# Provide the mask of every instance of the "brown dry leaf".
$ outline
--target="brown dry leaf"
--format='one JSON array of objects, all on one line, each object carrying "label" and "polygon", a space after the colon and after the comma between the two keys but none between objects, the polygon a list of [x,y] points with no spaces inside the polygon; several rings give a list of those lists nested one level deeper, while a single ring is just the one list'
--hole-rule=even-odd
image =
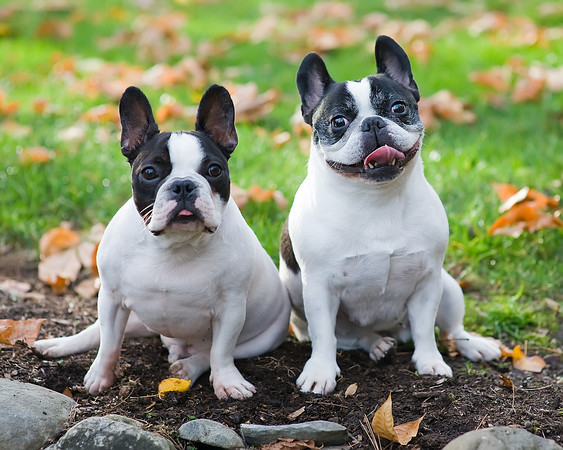
[{"label": "brown dry leaf", "polygon": [[513,367],[519,370],[527,371],[529,372],[540,373],[546,365],[546,362],[540,356],[536,355],[530,357],[524,354],[521,349],[519,344],[514,347],[512,356],[513,362]]},{"label": "brown dry leaf", "polygon": [[72,394],[68,386],[63,390],[62,394],[70,398],[73,398]]},{"label": "brown dry leaf", "polygon": [[346,398],[353,395],[357,392],[358,386],[358,384],[356,383],[351,383],[347,388],[345,392],[345,398]]},{"label": "brown dry leaf", "polygon": [[0,126],[0,131],[5,134],[17,139],[25,137],[31,134],[32,130],[32,127],[28,125],[23,125],[13,120],[8,119],[3,121]]},{"label": "brown dry leaf", "polygon": [[270,113],[279,97],[278,91],[274,89],[270,89],[260,95],[258,87],[254,82],[250,82],[242,85],[228,84],[225,85],[231,96],[236,110],[236,122],[255,122]]},{"label": "brown dry leaf", "polygon": [[470,73],[469,76],[470,81],[482,86],[490,87],[497,91],[506,92],[510,89],[510,84],[512,76],[512,71],[507,67],[495,67],[487,71],[478,71]]},{"label": "brown dry leaf", "polygon": [[413,437],[417,435],[420,423],[424,417],[424,415],[417,420],[394,426],[394,421],[392,413],[392,403],[391,392],[389,397],[380,408],[376,411],[371,424],[374,433],[380,437],[405,445],[409,443]]},{"label": "brown dry leaf", "polygon": [[84,299],[94,298],[97,294],[99,290],[100,284],[98,279],[94,278],[88,278],[81,281],[74,289],[80,298],[86,298]]},{"label": "brown dry leaf", "polygon": [[516,85],[512,94],[512,99],[514,103],[521,103],[527,101],[536,101],[540,99],[545,83],[545,79],[530,77],[526,77],[528,78],[523,78],[517,81]]},{"label": "brown dry leaf", "polygon": [[303,414],[305,411],[305,405],[297,410],[291,413],[287,416],[288,419],[293,421]]},{"label": "brown dry leaf", "polygon": [[429,97],[422,98],[419,103],[419,111],[421,119],[426,128],[431,129],[436,129],[439,125],[439,119],[444,119],[458,124],[473,123],[476,121],[476,115],[470,110],[468,105],[456,97],[454,94],[447,90],[441,90]]},{"label": "brown dry leaf", "polygon": [[516,386],[513,383],[509,378],[505,377],[501,374],[499,374],[499,376],[503,382],[505,387],[512,388],[510,389],[516,390]]},{"label": "brown dry leaf", "polygon": [[103,104],[92,108],[82,114],[81,119],[88,122],[103,124],[110,123],[119,123],[119,118],[118,109],[115,105],[111,104]]},{"label": "brown dry leaf", "polygon": [[21,346],[20,342],[22,342],[26,345],[31,347],[37,338],[41,324],[47,319],[28,319],[17,321],[6,319],[0,319],[0,344],[3,344],[13,346]]},{"label": "brown dry leaf", "polygon": [[260,446],[260,450],[294,450],[317,449],[322,448],[316,446],[314,440],[303,440],[288,438],[279,438],[276,442]]},{"label": "brown dry leaf", "polygon": [[44,147],[40,146],[36,146],[32,147],[28,147],[23,149],[19,155],[19,159],[22,164],[29,165],[40,164],[44,164],[52,160],[55,156],[54,152]]},{"label": "brown dry leaf", "polygon": [[457,341],[452,334],[444,331],[440,330],[439,337],[438,341],[446,350],[449,356],[454,356],[458,355]]},{"label": "brown dry leaf", "polygon": [[250,197],[247,190],[246,190],[231,182],[230,191],[231,196],[237,205],[240,210],[244,209],[244,208],[250,199]]},{"label": "brown dry leaf", "polygon": [[82,266],[75,247],[73,247],[51,255],[41,260],[38,266],[39,279],[49,285],[55,293],[63,293],[70,284],[77,279]]},{"label": "brown dry leaf", "polygon": [[74,29],[71,23],[66,20],[47,19],[40,23],[38,27],[35,32],[35,36],[42,38],[43,37],[52,37],[62,39],[68,39],[73,35]]}]

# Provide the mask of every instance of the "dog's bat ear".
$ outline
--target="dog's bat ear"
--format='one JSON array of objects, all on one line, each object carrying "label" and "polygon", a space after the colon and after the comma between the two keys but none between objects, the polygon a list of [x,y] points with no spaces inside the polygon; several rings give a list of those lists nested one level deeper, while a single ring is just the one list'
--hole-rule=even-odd
[{"label": "dog's bat ear", "polygon": [[121,142],[121,151],[131,164],[137,156],[140,148],[154,136],[160,132],[154,118],[150,104],[148,100],[141,90],[131,85],[123,94],[119,106],[120,119],[122,127]]},{"label": "dog's bat ear", "polygon": [[212,85],[207,90],[201,99],[197,114],[195,129],[208,135],[220,148],[228,159],[238,144],[238,138],[235,126],[235,111],[233,102],[229,93],[224,87],[217,85]]},{"label": "dog's bat ear", "polygon": [[328,72],[325,64],[321,57],[315,53],[309,53],[303,60],[298,70],[296,79],[298,90],[302,101],[301,109],[304,121],[311,126],[312,123],[312,115],[320,103],[326,91],[330,85],[334,83]]},{"label": "dog's bat ear", "polygon": [[381,34],[376,40],[375,49],[375,57],[378,71],[377,74],[386,74],[397,82],[411,91],[416,101],[420,101],[420,96],[417,84],[414,80],[409,59],[405,51],[401,48],[399,44],[389,37]]}]

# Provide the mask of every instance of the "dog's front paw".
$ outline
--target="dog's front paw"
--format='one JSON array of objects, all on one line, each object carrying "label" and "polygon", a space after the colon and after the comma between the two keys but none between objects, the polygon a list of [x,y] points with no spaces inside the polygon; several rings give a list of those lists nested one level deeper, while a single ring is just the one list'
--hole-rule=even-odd
[{"label": "dog's front paw", "polygon": [[389,350],[393,348],[396,344],[395,338],[387,337],[381,337],[375,342],[371,345],[370,352],[369,354],[371,359],[377,362],[382,359],[388,354]]},{"label": "dog's front paw", "polygon": [[112,369],[108,367],[102,367],[102,365],[95,360],[84,378],[84,384],[86,389],[93,395],[98,395],[106,390],[115,382],[116,376],[116,369]]},{"label": "dog's front paw", "polygon": [[457,348],[465,357],[473,361],[487,361],[497,359],[501,356],[501,351],[499,345],[492,339],[486,338],[476,335],[467,333],[466,338],[457,338]]},{"label": "dog's front paw", "polygon": [[67,355],[71,353],[67,347],[66,343],[68,339],[65,337],[61,337],[55,338],[41,340],[37,340],[33,345],[32,350],[37,354],[43,357],[48,358],[58,358]]},{"label": "dog's front paw", "polygon": [[213,370],[210,379],[213,385],[214,391],[217,397],[222,400],[229,398],[232,398],[240,400],[246,398],[252,397],[256,390],[256,389],[252,384],[245,380],[236,367],[232,367]]},{"label": "dog's front paw", "polygon": [[423,354],[415,352],[413,355],[412,359],[419,374],[426,375],[440,375],[448,377],[452,377],[452,370],[444,361],[439,352]]},{"label": "dog's front paw", "polygon": [[311,392],[317,394],[327,394],[333,392],[336,386],[336,377],[340,374],[340,370],[335,361],[333,363],[309,359],[305,365],[303,371],[296,381],[297,385],[302,392]]}]

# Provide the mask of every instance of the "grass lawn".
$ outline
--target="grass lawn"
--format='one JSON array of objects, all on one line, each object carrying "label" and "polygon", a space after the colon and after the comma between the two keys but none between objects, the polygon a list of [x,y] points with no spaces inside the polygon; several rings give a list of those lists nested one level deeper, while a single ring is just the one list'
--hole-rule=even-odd
[{"label": "grass lawn", "polygon": [[[106,223],[130,195],[129,168],[119,149],[120,126],[115,119],[121,84],[139,84],[156,110],[173,101],[184,107],[194,106],[209,83],[257,84],[259,94],[275,88],[278,96],[271,112],[237,126],[240,141],[231,161],[231,180],[245,190],[254,185],[281,191],[290,202],[306,171],[307,155],[289,121],[299,103],[294,77],[301,58],[312,49],[331,47],[330,38],[338,42],[323,55],[334,80],[357,79],[374,72],[373,43],[380,32],[392,35],[409,51],[416,81],[424,98],[446,89],[469,105],[477,120],[470,124],[440,119],[438,128],[428,128],[423,153],[427,177],[444,202],[450,223],[450,244],[445,264],[466,287],[468,328],[501,338],[508,343],[525,343],[539,347],[562,347],[554,338],[561,320],[549,299],[562,303],[563,230],[548,229],[513,237],[488,235],[488,229],[499,216],[500,203],[490,182],[528,186],[552,196],[561,194],[563,166],[562,146],[563,92],[545,85],[527,101],[514,101],[512,95],[519,81],[532,79],[537,70],[563,67],[563,9],[555,3],[538,4],[523,0],[468,2],[401,2],[401,8],[390,8],[393,2],[356,0],[328,6],[306,1],[158,1],[146,10],[138,0],[59,2],[22,2],[1,0],[0,5],[0,215],[0,245],[6,249],[17,247],[36,248],[41,235],[64,220],[84,231],[97,222]],[[242,212],[275,262],[280,229],[288,211],[271,202],[250,202]],[[145,74],[158,63],[175,67],[188,56],[200,64],[204,82],[198,81],[192,71],[174,83],[155,83]],[[489,71],[496,67],[504,74],[505,92],[471,80],[470,73]],[[163,130],[191,129],[191,119],[173,115],[160,124]],[[292,132],[291,140],[278,148],[271,136],[281,131]],[[48,162],[39,163],[33,151],[36,146]],[[108,114],[94,114],[100,105],[109,105]]]}]

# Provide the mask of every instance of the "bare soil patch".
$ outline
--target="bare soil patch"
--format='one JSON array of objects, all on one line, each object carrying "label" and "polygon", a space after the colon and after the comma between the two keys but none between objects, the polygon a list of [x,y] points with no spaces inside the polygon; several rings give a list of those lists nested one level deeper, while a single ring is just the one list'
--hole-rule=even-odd
[{"label": "bare soil patch", "polygon": [[[169,376],[166,352],[157,337],[124,342],[121,359],[121,375],[114,386],[105,394],[95,397],[86,393],[82,386],[82,379],[95,356],[95,351],[54,361],[41,360],[24,348],[0,347],[0,376],[35,384],[60,392],[68,388],[79,405],[70,425],[93,415],[120,414],[142,421],[147,429],[170,437],[180,449],[189,447],[187,443],[176,436],[180,425],[193,418],[207,418],[221,422],[238,431],[240,423],[281,424],[321,419],[344,424],[355,439],[350,445],[354,448],[371,448],[360,424],[365,415],[370,421],[375,411],[392,392],[395,423],[407,422],[425,415],[417,435],[405,449],[439,449],[455,438],[469,431],[490,426],[517,426],[563,445],[563,358],[559,355],[543,355],[548,365],[539,375],[513,370],[510,360],[479,364],[469,362],[460,356],[445,358],[454,370],[454,378],[447,378],[417,375],[410,361],[412,348],[402,346],[384,361],[376,364],[362,351],[343,351],[338,353],[338,362],[342,371],[335,394],[323,396],[302,393],[295,387],[295,381],[310,353],[310,346],[288,338],[280,348],[264,356],[238,361],[237,365],[244,376],[257,387],[257,393],[253,398],[242,401],[218,401],[204,374],[187,393],[169,395],[162,400],[156,395],[159,382]],[[7,278],[24,281],[32,285],[31,294],[16,298],[0,290],[0,318],[19,320],[25,318],[48,318],[42,327],[40,337],[68,335],[79,331],[94,321],[96,316],[96,299],[79,299],[76,295],[55,296],[36,279],[36,262],[25,256],[12,254],[0,256],[0,281]],[[353,382],[358,384],[357,393],[345,398],[345,391]],[[511,380],[516,388],[506,387],[500,375]],[[304,407],[304,411],[295,419],[289,415]],[[398,443],[386,448],[399,448]],[[389,442],[382,440],[383,447]]]}]

